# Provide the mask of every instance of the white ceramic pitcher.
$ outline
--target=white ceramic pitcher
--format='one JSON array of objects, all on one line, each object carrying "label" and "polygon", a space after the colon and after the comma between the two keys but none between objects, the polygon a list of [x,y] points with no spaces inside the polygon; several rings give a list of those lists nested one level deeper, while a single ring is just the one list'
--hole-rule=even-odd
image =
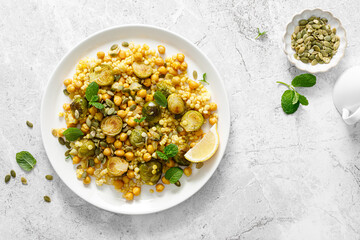
[{"label": "white ceramic pitcher", "polygon": [[339,78],[336,83],[333,90],[333,100],[334,104],[338,111],[341,115],[346,124],[350,125],[354,124],[360,120],[360,66],[356,66],[346,70]]}]

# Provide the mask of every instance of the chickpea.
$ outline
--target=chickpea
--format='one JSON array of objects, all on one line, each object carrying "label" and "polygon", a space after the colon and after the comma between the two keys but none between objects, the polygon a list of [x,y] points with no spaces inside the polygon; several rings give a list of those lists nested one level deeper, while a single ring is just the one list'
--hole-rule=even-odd
[{"label": "chickpea", "polygon": [[105,56],[103,59],[104,63],[105,62],[111,61],[111,57],[109,56]]},{"label": "chickpea", "polygon": [[102,100],[111,99],[111,96],[108,94],[106,93],[102,95],[102,99],[104,99]]},{"label": "chickpea", "polygon": [[74,93],[75,91],[75,86],[72,84],[71,84],[67,86],[67,91],[70,93]]},{"label": "chickpea", "polygon": [[130,192],[127,192],[124,196],[125,199],[129,201],[133,200],[134,194]]},{"label": "chickpea", "polygon": [[151,159],[151,154],[149,153],[145,153],[143,156],[143,160],[146,162],[150,161]]},{"label": "chickpea", "polygon": [[83,125],[82,123],[81,130],[83,133],[88,133],[90,129],[89,129],[88,125],[84,123]]},{"label": "chickpea", "polygon": [[81,160],[78,156],[74,156],[72,160],[73,160],[73,164],[79,164]]},{"label": "chickpea", "polygon": [[195,88],[199,87],[200,84],[199,83],[192,80],[189,80],[188,83],[190,88],[193,89],[197,89]]},{"label": "chickpea", "polygon": [[76,81],[75,83],[75,87],[79,89],[80,88],[82,87],[83,83],[80,81]]},{"label": "chickpea", "polygon": [[[159,79],[159,75],[158,74],[154,74],[151,76],[151,80],[155,82],[157,82]],[[151,85],[151,84],[150,83],[150,85]]]},{"label": "chickpea", "polygon": [[137,62],[141,61],[143,56],[142,55],[140,52],[138,52],[134,54],[134,58],[136,62],[137,60]]},{"label": "chickpea", "polygon": [[164,54],[165,52],[165,47],[162,45],[158,45],[158,50],[160,54]]},{"label": "chickpea", "polygon": [[114,96],[114,101],[115,105],[120,106],[122,102],[122,98],[118,95]]},{"label": "chickpea", "polygon": [[125,103],[126,104],[122,104],[120,107],[120,109],[125,110],[127,108],[127,104]]},{"label": "chickpea", "polygon": [[165,178],[165,177],[164,175],[161,179],[161,181],[165,184],[170,184],[170,181],[169,180]]},{"label": "chickpea", "polygon": [[192,174],[192,169],[190,167],[186,167],[184,170],[184,174],[188,177]]},{"label": "chickpea", "polygon": [[90,184],[91,180],[92,179],[88,176],[87,175],[83,181],[83,183],[87,185],[88,184]]},{"label": "chickpea", "polygon": [[121,117],[121,118],[125,118],[127,114],[126,111],[122,110],[119,110],[117,113],[117,115]]},{"label": "chickpea", "polygon": [[109,143],[114,143],[115,141],[115,137],[111,136],[107,136],[106,138],[106,142]]},{"label": "chickpea", "polygon": [[167,72],[166,68],[163,66],[162,66],[158,68],[159,73],[164,74],[164,76]]},{"label": "chickpea", "polygon": [[64,105],[63,103],[63,108],[65,111],[69,111],[71,108],[70,109],[70,104],[69,103],[65,103]]},{"label": "chickpea", "polygon": [[175,86],[180,84],[180,81],[181,83],[180,77],[176,76],[174,76],[171,81],[172,81],[172,84],[175,85]]},{"label": "chickpea", "polygon": [[115,148],[120,149],[122,146],[123,145],[121,141],[120,140],[116,140],[114,143]]},{"label": "chickpea", "polygon": [[141,191],[141,188],[139,187],[134,187],[133,190],[133,194],[136,196],[140,195]]},{"label": "chickpea", "polygon": [[124,156],[125,153],[124,150],[116,150],[115,153],[116,156],[120,157]]},{"label": "chickpea", "polygon": [[94,116],[97,112],[97,110],[93,105],[90,109],[89,107],[89,113]]},{"label": "chickpea", "polygon": [[130,127],[134,127],[138,124],[134,121],[134,118],[132,117],[130,117],[127,122],[127,123]]},{"label": "chickpea", "polygon": [[164,189],[165,188],[163,184],[160,183],[156,185],[156,191],[158,192],[162,192]]},{"label": "chickpea", "polygon": [[147,95],[145,99],[146,102],[152,101],[153,99],[153,95]]},{"label": "chickpea", "polygon": [[168,72],[173,75],[176,76],[178,75],[178,71],[171,67],[169,69],[168,67]]},{"label": "chickpea", "polygon": [[119,53],[119,57],[122,59],[125,59],[126,57],[126,52],[123,50],[122,49]]},{"label": "chickpea", "polygon": [[117,189],[121,189],[123,187],[124,183],[122,180],[115,180],[114,179],[113,184],[116,190]]},{"label": "chickpea", "polygon": [[190,144],[190,148],[193,148],[196,144],[197,143],[193,142]]},{"label": "chickpea", "polygon": [[129,84],[127,83],[126,82],[123,86],[125,87],[123,88],[129,88]]},{"label": "chickpea", "polygon": [[128,136],[126,133],[121,133],[120,136],[120,141],[122,141],[123,142],[127,140]]},{"label": "chickpea", "polygon": [[166,166],[170,167],[174,167],[175,165],[174,159],[173,161],[172,159],[170,160],[166,163]]},{"label": "chickpea", "polygon": [[101,51],[99,52],[97,52],[97,56],[99,59],[103,59],[105,57],[105,53]]},{"label": "chickpea", "polygon": [[147,94],[145,89],[142,89],[137,92],[137,96],[142,97],[140,98],[145,98]]},{"label": "chickpea", "polygon": [[70,78],[66,79],[65,79],[63,83],[64,83],[65,86],[67,86],[71,84],[72,83],[72,79],[68,79]]},{"label": "chickpea", "polygon": [[128,138],[125,142],[125,146],[126,145],[130,146],[131,144]]},{"label": "chickpea", "polygon": [[103,150],[103,154],[106,156],[110,156],[111,154],[111,149],[110,148],[106,148]]},{"label": "chickpea", "polygon": [[213,124],[217,123],[217,118],[213,117],[212,116],[209,120],[209,122],[211,125],[215,125]]},{"label": "chickpea", "polygon": [[152,146],[151,144],[147,146],[147,150],[150,154],[154,153],[155,150],[154,149],[153,144]]},{"label": "chickpea", "polygon": [[129,183],[130,179],[126,176],[124,176],[123,175],[122,180],[125,184],[128,183]]},{"label": "chickpea", "polygon": [[186,71],[188,66],[186,62],[182,62],[180,68],[181,71]]},{"label": "chickpea", "polygon": [[130,180],[131,179],[135,177],[135,174],[133,170],[128,170],[127,172],[127,176]]},{"label": "chickpea", "polygon": [[[152,79],[149,78],[145,79],[143,83],[146,87],[150,87],[151,85],[151,80]],[[154,75],[153,74],[153,76],[154,76]]]},{"label": "chickpea", "polygon": [[93,175],[95,170],[94,167],[88,167],[86,171],[89,175]]},{"label": "chickpea", "polygon": [[217,109],[217,104],[213,102],[212,103],[211,101],[209,110],[212,111],[216,111]]},{"label": "chickpea", "polygon": [[183,62],[185,58],[184,54],[180,53],[177,54],[177,59],[179,62]]},{"label": "chickpea", "polygon": [[164,64],[164,60],[160,57],[159,57],[155,59],[155,64],[159,66],[163,66]]},{"label": "chickpea", "polygon": [[102,121],[103,117],[103,114],[101,112],[97,112],[94,117],[95,120]]},{"label": "chickpea", "polygon": [[173,69],[178,70],[180,67],[180,63],[179,62],[175,62],[171,64],[172,68],[175,68]]},{"label": "chickpea", "polygon": [[128,161],[130,161],[134,160],[134,154],[131,152],[127,152],[126,151],[125,156]]}]

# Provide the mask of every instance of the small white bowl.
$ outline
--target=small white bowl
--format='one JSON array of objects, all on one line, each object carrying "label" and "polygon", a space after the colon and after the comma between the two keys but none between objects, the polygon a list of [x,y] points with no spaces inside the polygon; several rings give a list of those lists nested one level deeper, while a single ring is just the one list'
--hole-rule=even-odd
[{"label": "small white bowl", "polygon": [[[301,13],[294,16],[291,22],[287,25],[285,34],[283,38],[284,50],[287,56],[288,60],[298,68],[298,69],[312,73],[325,72],[334,67],[338,64],[345,54],[345,50],[347,45],[346,33],[339,19],[333,16],[330,12],[324,11],[320,9],[315,9],[311,10],[305,10]],[[303,19],[307,19],[312,16],[314,16],[328,19],[328,23],[332,28],[336,28],[337,32],[336,35],[340,36],[340,45],[336,53],[328,64],[318,64],[314,66],[310,64],[311,63],[306,64],[294,58],[295,50],[291,48],[291,36],[294,32],[295,28],[298,24],[299,20]]]}]

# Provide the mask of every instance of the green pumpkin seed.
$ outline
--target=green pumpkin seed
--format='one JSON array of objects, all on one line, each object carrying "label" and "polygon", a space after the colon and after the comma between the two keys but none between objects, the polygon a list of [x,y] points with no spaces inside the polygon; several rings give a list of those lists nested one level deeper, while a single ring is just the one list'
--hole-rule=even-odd
[{"label": "green pumpkin seed", "polygon": [[16,176],[16,172],[13,170],[12,171],[11,169],[10,174],[14,179]]},{"label": "green pumpkin seed", "polygon": [[33,123],[29,122],[31,121],[26,121],[27,126],[31,128],[33,128]]},{"label": "green pumpkin seed", "polygon": [[70,94],[67,89],[64,89],[63,91],[64,95],[69,96]]},{"label": "green pumpkin seed", "polygon": [[175,186],[180,187],[181,185],[180,181],[177,181],[175,184]]},{"label": "green pumpkin seed", "polygon": [[113,108],[111,108],[109,109],[107,114],[110,115],[112,115],[115,111],[115,109]]},{"label": "green pumpkin seed", "polygon": [[113,44],[110,49],[110,50],[114,50],[118,48],[118,44]]},{"label": "green pumpkin seed", "polygon": [[199,169],[203,167],[204,163],[203,162],[199,162],[197,163],[196,164],[196,168]]},{"label": "green pumpkin seed", "polygon": [[312,59],[311,65],[313,65],[313,66],[319,63],[317,61],[315,58],[313,61]]},{"label": "green pumpkin seed", "polygon": [[303,19],[299,21],[299,25],[301,26],[305,26],[308,22],[307,20]]},{"label": "green pumpkin seed", "polygon": [[45,178],[50,181],[53,180],[53,176],[51,175],[46,175]]},{"label": "green pumpkin seed", "polygon": [[108,145],[106,142],[102,141],[100,142],[100,146],[105,148],[109,146]]},{"label": "green pumpkin seed", "polygon": [[309,59],[305,57],[303,57],[299,59],[304,63],[309,63]]},{"label": "green pumpkin seed", "polygon": [[87,172],[85,170],[81,176],[82,178],[86,178],[87,176]]},{"label": "green pumpkin seed", "polygon": [[125,41],[123,42],[122,43],[123,48],[124,47],[128,47],[129,45],[129,43]]},{"label": "green pumpkin seed", "polygon": [[61,145],[65,145],[65,141],[61,136],[60,138],[59,136],[58,141]]},{"label": "green pumpkin seed", "polygon": [[86,123],[88,127],[92,127],[91,126],[92,123],[90,118],[89,117],[86,119]]},{"label": "green pumpkin seed", "polygon": [[27,179],[25,177],[21,177],[21,181],[23,185],[27,185]]},{"label": "green pumpkin seed", "polygon": [[76,116],[73,116],[77,119],[79,119],[80,115],[78,110],[75,110],[74,115]]},{"label": "green pumpkin seed", "polygon": [[10,181],[11,177],[10,175],[6,175],[5,178],[5,183],[8,183]]},{"label": "green pumpkin seed", "polygon": [[130,111],[134,111],[136,108],[136,104],[134,104],[130,106]]},{"label": "green pumpkin seed", "polygon": [[194,69],[193,73],[193,77],[195,81],[196,80],[198,76],[197,70],[196,72]]},{"label": "green pumpkin seed", "polygon": [[50,203],[51,202],[51,198],[48,196],[44,196],[43,199],[44,197],[44,201]]},{"label": "green pumpkin seed", "polygon": [[89,159],[88,165],[91,167],[93,167],[95,164],[94,159]]}]

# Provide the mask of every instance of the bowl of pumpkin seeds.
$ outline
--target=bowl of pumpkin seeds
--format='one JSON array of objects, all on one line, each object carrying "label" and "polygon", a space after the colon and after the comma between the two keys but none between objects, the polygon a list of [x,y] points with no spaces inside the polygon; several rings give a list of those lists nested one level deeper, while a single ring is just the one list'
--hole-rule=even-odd
[{"label": "bowl of pumpkin seeds", "polygon": [[325,72],[337,65],[344,56],[347,44],[346,33],[339,19],[335,17],[329,12],[318,9],[311,10],[305,10],[301,13],[294,16],[291,22],[287,25],[285,34],[283,38],[284,50],[289,61],[297,67],[298,69],[312,73]]}]

